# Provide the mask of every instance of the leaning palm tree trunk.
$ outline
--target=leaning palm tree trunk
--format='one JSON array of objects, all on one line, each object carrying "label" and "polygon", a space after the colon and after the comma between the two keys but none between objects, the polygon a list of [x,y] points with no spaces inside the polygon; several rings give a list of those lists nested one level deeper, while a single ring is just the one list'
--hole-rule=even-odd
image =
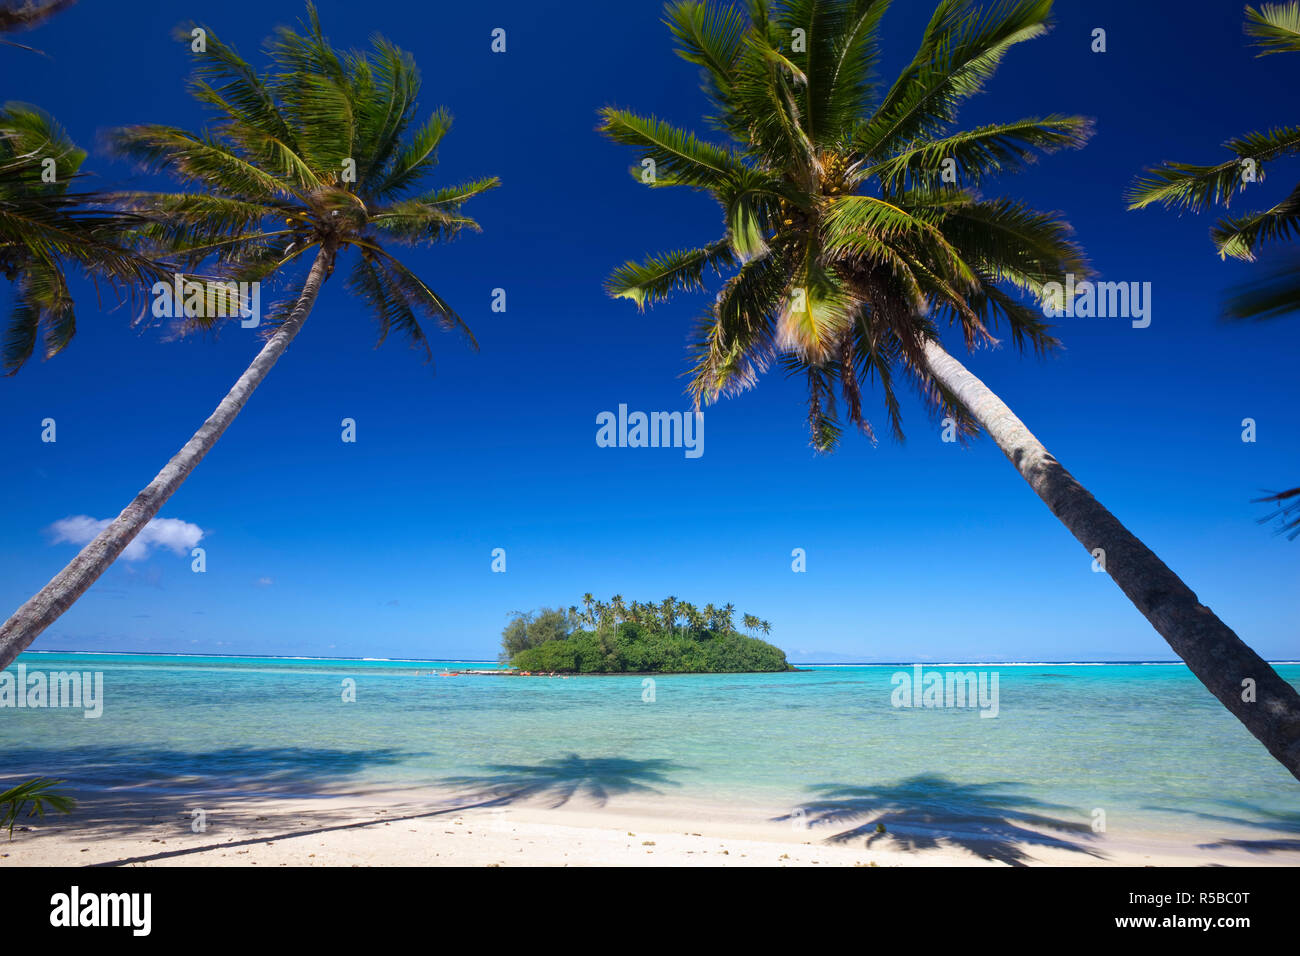
[{"label": "leaning palm tree trunk", "polygon": [[1215,697],[1261,741],[1273,757],[1300,779],[1300,695],[1208,608],[1201,604],[1191,589],[1112,515],[1052,456],[1002,400],[934,341],[925,345],[925,356],[933,376],[957,396],[1055,515],[1092,555],[1101,549],[1105,571]]},{"label": "leaning palm tree trunk", "polygon": [[73,604],[102,574],[157,513],[224,433],[303,325],[312,308],[332,262],[333,254],[323,248],[317,255],[294,308],[200,429],[121,513],[37,594],[27,601],[0,628],[0,671],[4,668],[45,629]]}]

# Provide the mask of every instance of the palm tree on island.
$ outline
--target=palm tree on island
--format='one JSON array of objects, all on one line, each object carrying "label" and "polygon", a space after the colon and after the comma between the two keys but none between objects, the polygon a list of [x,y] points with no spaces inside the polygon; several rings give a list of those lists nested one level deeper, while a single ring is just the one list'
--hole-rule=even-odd
[{"label": "palm tree on island", "polygon": [[[139,238],[155,251],[188,270],[211,262],[222,279],[237,282],[288,281],[291,295],[267,315],[268,340],[210,417],[135,500],[42,589],[0,626],[0,670],[5,667],[89,588],[155,515],[218,440],[303,326],[323,285],[346,252],[355,253],[345,285],[378,320],[380,342],[395,331],[429,357],[424,321],[461,332],[474,347],[469,329],[442,298],[384,247],[387,242],[409,245],[442,242],[479,227],[461,211],[466,201],[500,183],[494,178],[419,192],[452,121],[442,109],[415,126],[420,78],[411,56],[379,37],[369,53],[339,53],[325,39],[316,11],[310,4],[304,31],[281,27],[267,45],[271,69],[260,74],[210,30],[182,32],[197,60],[190,93],[214,114],[213,126],[201,134],[158,124],[115,130],[110,141],[117,152],[151,170],[168,173],[194,191],[126,197],[127,211],[148,217]],[[211,328],[215,317],[186,310],[186,327]],[[305,275],[293,270],[310,260]]]},{"label": "palm tree on island", "polygon": [[662,600],[660,604],[661,619],[665,627],[670,629],[676,626],[676,621],[678,616],[677,603],[675,596],[670,595]]},{"label": "palm tree on island", "polygon": [[641,176],[653,189],[680,185],[710,194],[724,210],[725,234],[709,244],[626,263],[611,275],[606,289],[644,308],[677,291],[701,291],[708,271],[727,275],[693,345],[690,392],[698,405],[750,388],[773,363],[806,381],[813,447],[831,451],[840,439],[839,395],[846,419],[874,437],[862,407],[863,385],[878,380],[895,437],[903,435],[895,384],[901,374],[954,433],[967,438],[984,429],[1034,490],[1208,688],[1294,776],[1300,777],[1300,695],[1198,599],[1191,589],[1078,482],[995,394],[941,345],[941,328],[954,326],[967,350],[992,342],[1001,325],[1018,348],[1048,353],[1058,345],[1039,310],[1017,298],[1021,292],[1058,307],[1062,278],[1090,274],[1064,220],[1008,198],[988,199],[974,191],[997,175],[1015,171],[1044,152],[1085,144],[1091,124],[1082,117],[1055,114],[961,129],[955,126],[959,104],[981,90],[1011,47],[1047,33],[1052,0],[1020,0],[983,9],[966,0],[939,0],[913,60],[883,92],[872,80],[885,4],[879,0],[751,0],[748,17],[727,5],[686,0],[670,5],[666,18],[681,57],[702,70],[716,125],[732,142],[719,146],[657,119],[610,107],[601,111],[601,129],[611,140],[637,149]]}]

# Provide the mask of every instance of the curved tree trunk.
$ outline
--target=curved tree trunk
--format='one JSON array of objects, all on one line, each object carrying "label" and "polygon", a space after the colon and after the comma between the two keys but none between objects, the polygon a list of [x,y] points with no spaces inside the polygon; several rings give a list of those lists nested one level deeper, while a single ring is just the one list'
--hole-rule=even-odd
[{"label": "curved tree trunk", "polygon": [[925,345],[925,357],[935,378],[949,389],[974,416],[1053,513],[1092,555],[1101,548],[1106,572],[1215,697],[1244,724],[1293,775],[1300,779],[1300,695],[1208,608],[1201,604],[1190,588],[1111,514],[1049,453],[1006,404],[936,342]]},{"label": "curved tree trunk", "polygon": [[17,610],[0,628],[0,671],[5,668],[96,581],[176,491],[229,426],[301,328],[311,310],[332,263],[332,254],[323,248],[316,257],[294,309],[279,329],[274,333],[205,423],[135,499],[90,543],[40,591]]}]

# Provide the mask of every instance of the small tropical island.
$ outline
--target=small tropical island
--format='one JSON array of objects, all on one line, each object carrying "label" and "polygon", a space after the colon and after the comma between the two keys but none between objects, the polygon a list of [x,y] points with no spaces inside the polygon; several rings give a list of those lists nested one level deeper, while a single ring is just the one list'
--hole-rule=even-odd
[{"label": "small tropical island", "polygon": [[732,605],[698,607],[670,596],[657,603],[627,602],[618,594],[605,603],[586,593],[581,609],[577,606],[514,613],[502,634],[501,661],[521,673],[606,674],[732,673],[794,671],[783,651],[753,634],[770,634],[771,624],[750,614],[741,615],[741,626],[748,634],[739,633],[734,624],[736,608]]}]

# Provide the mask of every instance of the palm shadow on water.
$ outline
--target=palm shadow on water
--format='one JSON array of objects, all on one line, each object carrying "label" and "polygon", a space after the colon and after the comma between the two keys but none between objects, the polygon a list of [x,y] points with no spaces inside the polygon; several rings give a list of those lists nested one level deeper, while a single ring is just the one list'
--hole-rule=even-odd
[{"label": "palm shadow on water", "polygon": [[582,799],[602,808],[611,797],[629,793],[660,793],[657,787],[678,785],[667,776],[667,772],[681,768],[666,760],[638,760],[615,757],[584,758],[574,752],[563,757],[550,759],[531,765],[490,765],[484,774],[445,778],[439,783],[463,794],[466,799],[482,804],[497,805],[535,800],[555,809],[577,799]]},{"label": "palm shadow on water", "polygon": [[[1272,835],[1262,839],[1224,838],[1197,845],[1204,849],[1236,848],[1252,853],[1300,852],[1300,813],[1270,810],[1240,800],[1222,800],[1216,802],[1226,810],[1222,814],[1162,806],[1148,806],[1143,809],[1190,816],[1210,823],[1231,825],[1245,829],[1269,830]],[[1297,834],[1290,838],[1284,834]]]},{"label": "palm shadow on water", "polygon": [[40,830],[73,831],[102,838],[130,835],[166,819],[185,823],[186,828],[195,808],[220,808],[237,815],[243,807],[266,799],[323,798],[354,791],[364,770],[397,764],[412,755],[395,749],[349,750],[313,747],[224,747],[199,752],[144,746],[83,747],[12,750],[7,752],[0,787],[39,775],[63,780],[58,789],[74,797],[78,804],[71,814],[45,817],[38,821]]},{"label": "palm shadow on water", "polygon": [[1096,839],[1090,823],[1071,821],[1052,814],[1064,811],[1078,813],[1075,808],[1044,802],[1014,791],[1021,785],[1009,782],[961,784],[938,775],[918,775],[887,786],[861,787],[828,784],[812,788],[820,796],[777,820],[795,822],[802,819],[809,828],[841,828],[823,841],[829,844],[842,844],[865,838],[866,847],[880,846],[912,851],[954,846],[988,859],[1015,866],[1031,862],[1030,848],[1059,849],[1104,860],[1104,854],[1083,842]]},{"label": "palm shadow on water", "polygon": [[240,794],[254,787],[261,796],[307,795],[372,768],[396,764],[419,754],[390,748],[347,750],[333,748],[233,746],[200,751],[189,751],[150,746],[85,746],[65,748],[7,750],[4,776],[35,775],[66,778],[71,786],[81,784],[97,788],[122,787],[160,791],[179,790],[189,793]]},{"label": "palm shadow on water", "polygon": [[[124,747],[21,752],[12,766],[23,768],[39,760],[59,771],[81,765],[82,772],[66,772],[66,790],[79,800],[71,816],[45,817],[39,828],[52,838],[63,832],[88,840],[136,837],[160,824],[170,824],[177,839],[189,835],[195,807],[207,807],[215,820],[203,843],[101,862],[95,866],[117,866],[147,863],[325,833],[354,830],[447,815],[538,798],[558,807],[579,796],[601,807],[613,796],[630,792],[657,793],[657,787],[676,785],[666,775],[675,765],[663,760],[637,760],[613,757],[587,758],[574,754],[529,765],[490,765],[482,775],[454,777],[430,782],[451,796],[430,796],[426,784],[380,787],[384,794],[411,790],[411,801],[374,811],[370,796],[374,785],[358,788],[356,775],[371,767],[400,763],[412,754],[388,749],[349,751],[318,748],[228,748],[199,753]],[[362,806],[328,806],[267,817],[269,798],[360,797]],[[0,779],[23,776],[7,767]]]}]

